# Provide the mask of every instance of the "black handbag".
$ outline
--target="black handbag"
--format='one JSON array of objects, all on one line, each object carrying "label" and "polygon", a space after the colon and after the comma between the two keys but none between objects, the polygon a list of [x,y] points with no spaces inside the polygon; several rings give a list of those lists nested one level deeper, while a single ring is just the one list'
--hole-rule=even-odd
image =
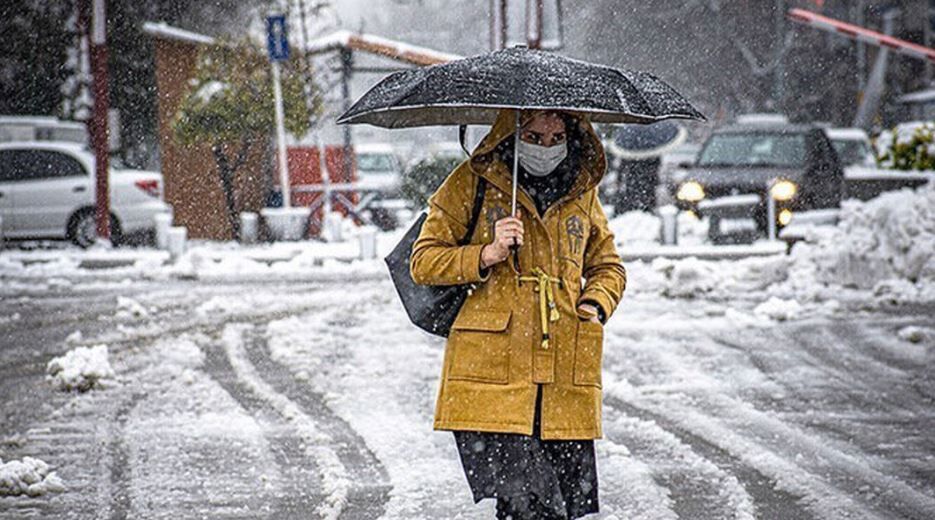
[{"label": "black handbag", "polygon": [[[391,277],[405,309],[411,321],[420,328],[432,334],[447,337],[453,323],[473,284],[447,285],[424,285],[416,284],[411,277],[410,260],[413,245],[420,233],[428,212],[423,211],[389,255],[384,259],[389,269]],[[467,246],[476,227],[483,202],[487,181],[479,175],[471,215],[464,237],[457,242],[459,246]]]}]

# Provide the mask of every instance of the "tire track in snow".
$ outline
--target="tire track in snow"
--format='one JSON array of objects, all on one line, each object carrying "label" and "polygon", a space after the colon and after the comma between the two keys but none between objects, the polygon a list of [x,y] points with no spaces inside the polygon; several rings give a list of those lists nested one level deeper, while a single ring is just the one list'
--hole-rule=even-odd
[{"label": "tire track in snow", "polygon": [[131,471],[125,431],[129,415],[139,402],[146,397],[146,393],[138,392],[124,398],[117,409],[112,421],[113,427],[113,433],[109,436],[110,442],[109,448],[110,456],[108,461],[111,495],[111,520],[120,520],[129,518],[131,511]]},{"label": "tire track in snow", "polygon": [[330,439],[342,464],[351,475],[350,482],[354,484],[348,491],[346,505],[338,518],[358,520],[378,518],[382,515],[389,497],[390,485],[387,471],[363,440],[345,420],[334,413],[325,403],[324,396],[315,392],[306,384],[296,380],[288,368],[272,360],[265,329],[254,328],[246,332],[246,355],[261,376],[272,388],[292,401],[305,413],[316,419],[317,425]]},{"label": "tire track in snow", "polygon": [[[799,497],[775,488],[774,481],[722,448],[688,431],[662,416],[629,403],[620,398],[605,392],[603,400],[604,404],[627,416],[654,423],[726,473],[735,477],[752,500],[758,518],[793,518],[799,520],[817,518],[798,503]],[[673,508],[686,518],[695,518],[694,511],[707,506],[698,503],[694,494],[698,491],[690,486],[686,489],[680,489],[678,480],[669,483],[673,492],[671,497],[674,502]]]},{"label": "tire track in snow", "polygon": [[[841,500],[864,507],[868,515],[875,514],[882,518],[890,518],[895,514],[908,519],[935,519],[935,499],[912,487],[890,472],[882,473],[880,464],[867,465],[868,454],[885,460],[877,451],[879,441],[899,443],[899,418],[907,418],[924,432],[933,421],[930,398],[913,387],[917,382],[903,370],[884,360],[885,356],[871,354],[875,349],[886,350],[882,345],[874,345],[866,336],[870,331],[846,322],[833,321],[828,323],[789,324],[776,327],[772,335],[748,338],[746,345],[715,338],[717,342],[742,352],[750,358],[761,358],[761,364],[770,368],[764,375],[780,382],[775,375],[785,370],[800,370],[805,367],[823,376],[784,382],[785,395],[781,402],[765,407],[767,411],[779,409],[752,422],[748,430],[756,440],[796,464],[803,477],[818,478]],[[881,435],[882,439],[874,440],[866,421],[876,421],[895,430]],[[771,446],[776,431],[784,431],[785,446]],[[780,356],[771,353],[770,346],[786,345]],[[922,363],[916,369],[923,374],[927,367]],[[905,452],[906,446],[900,445],[899,453]],[[922,453],[932,453],[923,446]],[[827,497],[814,496],[817,501]]]},{"label": "tire track in snow", "polygon": [[[312,491],[320,485],[318,481],[304,481],[303,467],[308,471],[317,471],[317,461],[303,449],[301,440],[295,435],[278,434],[270,432],[264,434],[276,463],[289,481],[297,485],[296,489],[289,489],[277,503],[273,504],[271,518],[280,518],[297,517],[315,510],[318,504],[323,502],[325,495]],[[205,357],[204,369],[213,380],[252,416],[256,417],[271,412],[269,404],[248,385],[239,378],[222,346],[216,348],[204,349]]]},{"label": "tire track in snow", "polygon": [[[701,455],[691,446],[683,443],[677,436],[661,427],[653,421],[647,421],[627,415],[614,407],[608,405],[605,415],[605,436],[604,449],[608,460],[625,468],[603,466],[605,472],[617,474],[615,484],[624,483],[604,492],[615,498],[623,498],[625,518],[730,518],[738,520],[753,520],[755,511],[752,499],[738,479]],[[625,455],[624,459],[615,459],[621,452]],[[637,479],[642,472],[646,477]],[[602,502],[608,504],[606,497]]]}]

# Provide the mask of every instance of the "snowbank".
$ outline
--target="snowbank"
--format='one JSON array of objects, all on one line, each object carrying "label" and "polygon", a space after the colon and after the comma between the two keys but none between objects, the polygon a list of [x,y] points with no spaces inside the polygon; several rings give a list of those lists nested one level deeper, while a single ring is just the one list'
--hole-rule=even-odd
[{"label": "snowbank", "polygon": [[47,464],[42,460],[30,457],[25,457],[21,460],[15,460],[4,463],[0,458],[0,496],[9,496],[26,495],[34,497],[46,494],[50,492],[59,492],[64,491],[64,485],[55,472],[50,472]]},{"label": "snowbank", "polygon": [[[652,213],[635,210],[624,213],[609,220],[607,225],[614,234],[618,247],[626,247],[636,245],[659,245],[662,223],[662,218]],[[707,242],[708,223],[707,219],[700,219],[690,212],[680,211],[677,216],[678,228],[678,245],[697,245]]]},{"label": "snowbank", "polygon": [[826,230],[814,229],[807,233],[805,242],[797,244],[792,251],[793,266],[792,274],[803,273],[814,277],[818,283],[869,290],[891,280],[900,280],[916,286],[935,285],[935,186],[929,184],[914,190],[904,189],[897,192],[890,192],[865,202],[847,201],[843,202],[838,226]]},{"label": "snowbank", "polygon": [[82,392],[105,386],[105,380],[112,379],[116,376],[109,362],[107,345],[100,344],[92,347],[78,347],[68,352],[64,355],[53,359],[47,364],[47,378],[57,389],[65,391],[76,390]]},{"label": "snowbank", "polygon": [[618,240],[626,244],[649,243],[659,243],[661,224],[661,219],[657,216],[647,212],[641,211],[629,211],[613,218],[607,223],[610,229]]},{"label": "snowbank", "polygon": [[[793,247],[791,254],[734,260],[706,261],[691,257],[680,259],[659,258],[650,263],[630,262],[627,266],[632,291],[651,292],[678,298],[748,298],[763,300],[774,297],[755,310],[755,315],[779,321],[807,315],[806,309],[795,306],[805,302],[832,302],[844,292],[865,301],[867,305],[935,301],[935,185],[925,185],[913,191],[909,189],[886,193],[869,201],[845,201],[837,226],[812,226],[805,229],[804,239]],[[831,305],[824,308],[832,310],[838,307]]]},{"label": "snowbank", "polygon": [[780,298],[774,296],[754,308],[754,314],[777,321],[786,321],[796,318],[803,313],[803,307],[795,300],[787,300]]}]

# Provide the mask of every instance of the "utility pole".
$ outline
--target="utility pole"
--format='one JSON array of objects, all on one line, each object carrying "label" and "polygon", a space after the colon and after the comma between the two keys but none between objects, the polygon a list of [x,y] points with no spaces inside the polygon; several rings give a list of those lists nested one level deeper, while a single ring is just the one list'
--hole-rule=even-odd
[{"label": "utility pole", "polygon": [[527,46],[531,49],[541,49],[543,23],[543,0],[526,0],[526,26]]},{"label": "utility pole", "polygon": [[775,10],[774,14],[775,28],[774,44],[777,48],[776,64],[774,69],[773,96],[774,111],[779,112],[782,108],[782,100],[784,96],[784,77],[785,73],[783,61],[785,38],[785,0],[775,0]]},{"label": "utility pole", "polygon": [[491,50],[496,50],[505,48],[507,39],[507,28],[508,30],[507,16],[508,0],[490,0],[490,46]]},{"label": "utility pole", "polygon": [[[342,110],[346,112],[350,108],[351,102],[350,87],[350,83],[353,70],[353,56],[352,51],[346,48],[342,48],[340,52],[341,63],[342,87]],[[350,125],[343,125],[343,174],[342,183],[352,182],[352,170],[354,162],[352,143],[352,137]]]},{"label": "utility pole", "polygon": [[105,0],[83,0],[84,8],[91,7],[91,23],[90,54],[93,78],[94,104],[89,126],[92,147],[95,155],[95,167],[96,233],[99,238],[106,240],[111,239],[109,201],[109,180],[108,113],[109,103],[106,34],[106,15]]},{"label": "utility pole", "polygon": [[[863,42],[857,41],[857,75],[859,96],[861,101],[866,87],[866,64],[867,60],[866,51],[866,46]],[[866,27],[866,22],[865,15],[866,11],[865,0],[856,0],[857,15],[854,19],[857,26]]]}]

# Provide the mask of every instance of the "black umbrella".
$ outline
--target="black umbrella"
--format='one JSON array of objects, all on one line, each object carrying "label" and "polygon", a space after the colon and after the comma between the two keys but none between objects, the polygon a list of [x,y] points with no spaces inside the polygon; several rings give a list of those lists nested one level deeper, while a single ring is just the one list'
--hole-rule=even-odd
[{"label": "black umbrella", "polygon": [[[650,73],[618,69],[568,58],[547,52],[520,47],[515,47],[441,64],[397,72],[385,77],[336,120],[340,124],[365,123],[386,128],[447,125],[492,124],[500,109],[548,109],[587,113],[593,122],[646,124],[667,119],[705,120],[704,116],[673,88]],[[514,153],[512,214],[516,214],[517,157]],[[519,129],[519,110],[515,119]]]},{"label": "black umbrella", "polygon": [[683,143],[687,136],[687,132],[683,126],[673,121],[664,121],[647,125],[622,125],[616,128],[612,140],[607,144],[610,152],[626,159],[645,159],[657,157]]},{"label": "black umbrella", "polygon": [[437,65],[396,72],[386,77],[366,93],[336,121],[340,124],[366,123],[387,128],[444,125],[492,124],[501,108],[568,110],[588,113],[594,123],[650,123],[670,118],[704,120],[704,116],[670,86],[650,73],[618,69],[563,57],[552,53],[520,47],[515,47]]}]

